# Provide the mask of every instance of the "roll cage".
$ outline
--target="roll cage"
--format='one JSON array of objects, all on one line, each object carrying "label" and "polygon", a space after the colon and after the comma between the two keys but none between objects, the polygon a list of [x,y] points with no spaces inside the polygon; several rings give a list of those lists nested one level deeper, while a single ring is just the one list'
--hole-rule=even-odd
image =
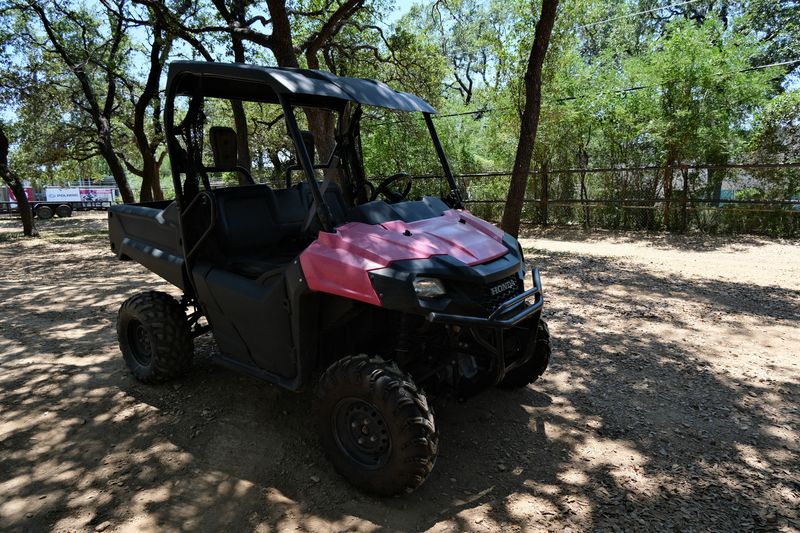
[{"label": "roll cage", "polygon": [[[327,165],[315,165],[293,111],[297,107],[323,108],[338,113],[336,145],[327,166],[337,159],[341,168],[340,183],[347,202],[352,206],[367,202],[360,134],[361,105],[374,106],[401,111],[422,113],[450,191],[448,201],[454,207],[463,207],[460,193],[431,118],[437,111],[418,96],[392,89],[384,83],[366,79],[342,77],[320,70],[269,67],[241,64],[181,61],[171,63],[168,74],[165,108],[165,131],[178,209],[186,210],[200,191],[200,182],[208,190],[212,189],[206,173],[223,170],[242,172],[252,184],[249,170],[240,167],[224,168],[204,166],[202,160],[203,101],[206,97],[277,104],[282,108],[287,129],[312,196],[316,215],[323,231],[333,231],[332,215],[316,178],[315,170]],[[186,116],[179,124],[175,124],[175,99],[178,95],[190,98]]]}]

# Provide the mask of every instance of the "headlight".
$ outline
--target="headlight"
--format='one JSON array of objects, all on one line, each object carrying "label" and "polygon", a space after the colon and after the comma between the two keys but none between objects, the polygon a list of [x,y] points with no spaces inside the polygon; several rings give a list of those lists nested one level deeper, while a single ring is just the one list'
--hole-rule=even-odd
[{"label": "headlight", "polygon": [[416,295],[421,298],[432,298],[444,295],[446,291],[444,286],[439,279],[422,277],[414,280],[413,284]]}]

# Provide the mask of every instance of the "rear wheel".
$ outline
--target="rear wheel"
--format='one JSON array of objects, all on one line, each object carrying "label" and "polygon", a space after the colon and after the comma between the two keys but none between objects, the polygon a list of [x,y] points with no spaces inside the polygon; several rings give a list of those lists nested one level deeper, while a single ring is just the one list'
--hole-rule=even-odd
[{"label": "rear wheel", "polygon": [[119,345],[128,368],[137,379],[146,383],[162,382],[182,375],[190,368],[193,355],[193,343],[189,324],[183,308],[176,300],[169,295],[161,292],[151,291],[133,296],[123,303],[118,314],[117,329]]},{"label": "rear wheel", "polygon": [[56,207],[55,214],[60,218],[64,218],[71,217],[72,213],[72,207],[66,204],[62,204]]},{"label": "rear wheel", "polygon": [[38,218],[42,220],[46,220],[52,218],[54,214],[54,211],[51,206],[43,205],[36,208],[36,214]]},{"label": "rear wheel", "polygon": [[322,444],[337,471],[358,488],[370,493],[386,496],[412,491],[423,483],[433,468],[438,451],[438,440],[432,411],[423,392],[417,389],[410,376],[402,372],[395,364],[365,355],[342,358],[327,369],[320,380],[315,408]]},{"label": "rear wheel", "polygon": [[540,318],[537,328],[537,332],[533,354],[529,360],[521,366],[512,370],[507,373],[499,385],[502,388],[520,388],[534,382],[544,373],[548,366],[551,354],[550,339],[549,329],[546,322]]}]

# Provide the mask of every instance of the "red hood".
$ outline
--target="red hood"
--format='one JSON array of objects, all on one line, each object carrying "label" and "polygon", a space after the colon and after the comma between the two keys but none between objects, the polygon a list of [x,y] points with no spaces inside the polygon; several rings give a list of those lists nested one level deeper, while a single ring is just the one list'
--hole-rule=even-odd
[{"label": "red hood", "polygon": [[438,255],[448,255],[470,266],[487,262],[507,254],[507,248],[502,244],[503,231],[465,211],[449,210],[439,217],[412,222],[392,221],[377,225],[352,222],[337,228],[335,233],[320,232],[318,239],[300,255],[301,264],[308,284],[311,289],[343,296],[379,305],[380,301],[370,282],[368,272],[389,266],[392,262],[416,259],[425,259]]}]

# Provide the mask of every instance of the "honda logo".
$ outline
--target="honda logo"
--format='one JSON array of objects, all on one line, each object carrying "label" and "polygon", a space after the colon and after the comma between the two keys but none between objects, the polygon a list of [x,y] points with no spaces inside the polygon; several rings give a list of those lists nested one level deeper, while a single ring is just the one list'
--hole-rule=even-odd
[{"label": "honda logo", "polygon": [[495,296],[506,291],[510,289],[516,288],[516,280],[511,279],[506,281],[491,288],[490,292],[492,296]]}]

